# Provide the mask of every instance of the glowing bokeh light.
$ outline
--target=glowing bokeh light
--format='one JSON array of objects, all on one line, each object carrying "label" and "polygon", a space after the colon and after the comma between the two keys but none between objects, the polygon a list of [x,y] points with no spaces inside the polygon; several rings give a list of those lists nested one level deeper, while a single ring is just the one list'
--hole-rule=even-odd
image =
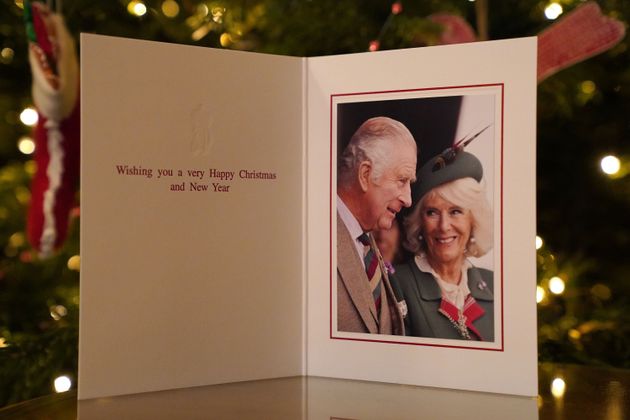
[{"label": "glowing bokeh light", "polygon": [[20,113],[19,117],[21,122],[25,125],[29,126],[33,126],[37,124],[38,120],[38,115],[37,111],[33,108],[31,107],[27,107]]},{"label": "glowing bokeh light", "polygon": [[26,155],[28,155],[32,154],[35,150],[35,143],[32,138],[26,136],[22,136],[18,141],[17,145],[20,152]]},{"label": "glowing bokeh light", "polygon": [[594,82],[589,80],[585,80],[580,84],[580,88],[583,93],[588,94],[592,94],[596,91],[596,86]]},{"label": "glowing bokeh light", "polygon": [[73,255],[75,256],[70,257],[67,262],[67,266],[70,270],[75,271],[80,271],[80,256],[78,255]]},{"label": "glowing bokeh light", "polygon": [[127,6],[127,11],[131,14],[140,17],[146,14],[147,10],[146,6],[142,2],[137,0],[132,0],[134,1],[129,2]]},{"label": "glowing bokeh light", "polygon": [[202,17],[206,17],[209,13],[210,12],[208,6],[205,4],[201,4],[197,6],[197,14],[201,16]]},{"label": "glowing bokeh light", "polygon": [[556,19],[563,13],[563,9],[561,5],[559,3],[553,2],[552,1],[545,9],[544,13],[547,19],[551,20],[555,20]]},{"label": "glowing bokeh light", "polygon": [[565,282],[562,278],[555,276],[556,277],[552,277],[549,281],[549,290],[553,293],[558,295],[563,293],[565,289]]},{"label": "glowing bokeh light", "polygon": [[210,25],[206,24],[201,26],[197,29],[191,34],[191,38],[195,41],[198,41],[204,37],[208,34],[211,28]]},{"label": "glowing bokeh light", "polygon": [[18,201],[19,202],[24,205],[28,204],[30,201],[31,197],[31,193],[30,189],[25,186],[19,186],[15,188],[15,196]]},{"label": "glowing bokeh light", "polygon": [[60,393],[66,392],[70,389],[72,385],[72,381],[69,377],[64,375],[65,376],[60,376],[55,379],[54,382],[54,386],[55,392]]},{"label": "glowing bokeh light", "polygon": [[621,165],[620,160],[616,157],[612,155],[609,155],[601,159],[600,165],[603,172],[609,175],[613,175],[619,172]]},{"label": "glowing bokeh light", "polygon": [[50,315],[55,321],[59,321],[62,317],[66,316],[68,312],[66,307],[62,305],[54,305],[50,307]]},{"label": "glowing bokeh light", "polygon": [[581,338],[581,334],[579,330],[575,329],[570,329],[568,332],[569,337],[574,340],[578,340]]},{"label": "glowing bokeh light", "polygon": [[32,176],[35,174],[37,167],[37,166],[36,162],[34,160],[30,160],[24,163],[24,169],[26,173],[30,176]]},{"label": "glowing bokeh light", "polygon": [[0,58],[3,63],[10,63],[14,57],[14,50],[8,47],[4,47],[0,52]]},{"label": "glowing bokeh light", "polygon": [[537,303],[541,303],[544,299],[546,295],[546,293],[544,289],[540,286],[537,286],[536,291],[536,301]]},{"label": "glowing bokeh light", "polygon": [[543,244],[544,243],[542,238],[540,236],[536,236],[535,240],[535,244],[536,250],[540,250],[538,249],[542,248]]},{"label": "glowing bokeh light", "polygon": [[9,245],[13,247],[18,248],[24,245],[26,240],[25,237],[24,233],[20,232],[16,232],[10,236],[8,240]]},{"label": "glowing bokeh light", "polygon": [[227,47],[231,44],[232,40],[230,35],[227,33],[223,33],[220,37],[220,43],[222,47]]},{"label": "glowing bokeh light", "polygon": [[551,392],[554,397],[559,398],[563,397],[566,391],[566,385],[565,381],[561,378],[556,378],[552,381],[551,388]]},{"label": "glowing bokeh light", "polygon": [[225,14],[226,10],[225,8],[221,7],[213,7],[211,11],[212,15],[212,20],[216,23],[222,23],[224,14]]},{"label": "glowing bokeh light", "polygon": [[162,12],[166,17],[170,18],[174,18],[179,14],[180,10],[180,8],[177,2],[173,0],[166,0],[162,3],[161,8]]}]

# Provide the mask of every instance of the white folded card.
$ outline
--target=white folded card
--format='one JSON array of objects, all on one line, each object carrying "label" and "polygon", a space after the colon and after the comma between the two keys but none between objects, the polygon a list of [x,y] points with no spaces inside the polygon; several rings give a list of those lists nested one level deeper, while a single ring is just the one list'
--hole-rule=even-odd
[{"label": "white folded card", "polygon": [[[535,219],[536,38],[312,58],[284,57],[98,36],[82,35],[81,306],[79,362],[79,399],[251,380],[301,375],[324,376],[533,396],[537,394]],[[483,181],[491,208],[491,251],[480,258],[469,258],[466,263],[492,274],[492,284],[474,283],[492,296],[485,311],[486,328],[478,337],[470,327],[463,337],[417,334],[408,313],[404,331],[370,332],[341,327],[347,310],[341,306],[344,290],[338,273],[337,202],[337,159],[360,124],[377,115],[404,123],[417,144],[417,169],[457,141],[481,132],[465,149],[483,164]]]}]

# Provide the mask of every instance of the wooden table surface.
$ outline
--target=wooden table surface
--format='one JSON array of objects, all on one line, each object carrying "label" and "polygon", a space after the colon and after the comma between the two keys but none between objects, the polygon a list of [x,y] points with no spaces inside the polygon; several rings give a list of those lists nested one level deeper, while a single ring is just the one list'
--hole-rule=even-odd
[{"label": "wooden table surface", "polygon": [[630,419],[630,370],[613,369],[574,365],[540,364],[539,369],[539,398],[531,398],[473,392],[315,377],[295,377],[192,388],[96,399],[76,402],[76,391],[52,395],[17,404],[0,410],[0,418],[19,419],[182,419],[363,419],[510,419],[608,419],[613,420]]}]

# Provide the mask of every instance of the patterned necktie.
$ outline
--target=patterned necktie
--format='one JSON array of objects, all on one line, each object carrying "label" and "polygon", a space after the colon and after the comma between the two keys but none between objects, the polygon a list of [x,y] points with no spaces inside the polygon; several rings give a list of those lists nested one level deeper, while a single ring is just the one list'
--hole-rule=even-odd
[{"label": "patterned necktie", "polygon": [[366,272],[370,287],[377,311],[377,314],[380,314],[381,300],[381,282],[382,272],[379,265],[379,260],[378,251],[371,235],[364,233],[357,238],[367,249],[364,258]]}]

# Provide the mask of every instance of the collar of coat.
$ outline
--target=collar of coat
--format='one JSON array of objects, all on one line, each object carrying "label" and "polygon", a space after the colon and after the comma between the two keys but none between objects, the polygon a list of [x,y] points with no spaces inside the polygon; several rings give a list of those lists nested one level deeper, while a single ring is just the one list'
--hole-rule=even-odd
[{"label": "collar of coat", "polygon": [[[479,270],[475,267],[470,267],[467,272],[468,278],[468,284],[471,294],[476,300],[487,301],[493,301],[494,297],[492,292],[482,277]],[[421,296],[423,300],[441,300],[441,291],[437,282],[438,281],[419,281],[419,288]],[[414,267],[417,276],[417,273],[434,278],[432,274],[420,271],[413,260],[410,262]]]}]

